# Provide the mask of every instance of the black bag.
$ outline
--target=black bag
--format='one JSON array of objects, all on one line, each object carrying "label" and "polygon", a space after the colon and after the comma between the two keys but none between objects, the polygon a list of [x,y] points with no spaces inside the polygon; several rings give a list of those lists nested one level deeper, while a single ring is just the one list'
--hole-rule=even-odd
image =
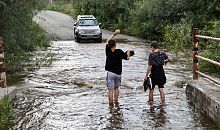
[{"label": "black bag", "polygon": [[151,88],[152,90],[152,84],[151,79],[152,78],[148,77],[147,78],[144,82],[143,84],[144,88],[145,93],[149,87],[150,90]]}]

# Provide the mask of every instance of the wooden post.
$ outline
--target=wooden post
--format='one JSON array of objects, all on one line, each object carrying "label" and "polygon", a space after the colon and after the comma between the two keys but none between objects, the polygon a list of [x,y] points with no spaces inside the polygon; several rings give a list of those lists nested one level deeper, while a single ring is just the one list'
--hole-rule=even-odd
[{"label": "wooden post", "polygon": [[0,37],[0,87],[6,87],[6,74],[5,70],[4,55],[4,50],[3,43],[3,39],[4,38]]},{"label": "wooden post", "polygon": [[198,69],[198,58],[195,56],[198,55],[198,40],[199,42],[198,37],[195,36],[198,35],[198,28],[193,28],[193,42],[194,40],[193,49],[193,54],[192,52],[193,60],[193,80],[198,80],[198,71],[197,73]]}]

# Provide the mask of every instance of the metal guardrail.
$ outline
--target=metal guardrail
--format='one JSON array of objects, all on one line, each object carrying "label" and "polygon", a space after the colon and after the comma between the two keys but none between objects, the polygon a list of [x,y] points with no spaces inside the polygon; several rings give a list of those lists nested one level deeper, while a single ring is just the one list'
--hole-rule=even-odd
[{"label": "metal guardrail", "polygon": [[218,38],[207,36],[200,35],[196,35],[197,38],[200,38],[210,40],[220,41],[220,38]]},{"label": "metal guardrail", "polygon": [[220,66],[220,63],[209,59],[198,55],[195,56],[198,58],[204,60],[216,65]]},{"label": "metal guardrail", "polygon": [[204,77],[205,77],[210,80],[214,82],[215,83],[220,84],[218,80],[216,80],[209,76],[199,71],[196,71],[196,72]]},{"label": "metal guardrail", "polygon": [[220,63],[216,61],[203,57],[198,54],[198,40],[199,42],[198,38],[205,39],[209,40],[220,41],[220,38],[218,38],[207,36],[198,35],[198,28],[193,28],[193,38],[194,42],[193,47],[193,80],[198,80],[198,74],[199,74],[204,77],[205,77],[214,82],[218,84],[220,84],[220,81],[213,78],[203,73],[198,70],[198,59],[201,59],[207,61],[211,63],[219,66],[220,68]]}]

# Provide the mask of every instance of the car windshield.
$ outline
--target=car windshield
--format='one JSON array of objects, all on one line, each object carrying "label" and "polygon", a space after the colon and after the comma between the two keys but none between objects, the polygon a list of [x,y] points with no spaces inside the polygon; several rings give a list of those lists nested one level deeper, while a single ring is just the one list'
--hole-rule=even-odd
[{"label": "car windshield", "polygon": [[98,25],[98,24],[97,20],[93,19],[82,19],[78,21],[78,25],[83,26],[94,26]]}]

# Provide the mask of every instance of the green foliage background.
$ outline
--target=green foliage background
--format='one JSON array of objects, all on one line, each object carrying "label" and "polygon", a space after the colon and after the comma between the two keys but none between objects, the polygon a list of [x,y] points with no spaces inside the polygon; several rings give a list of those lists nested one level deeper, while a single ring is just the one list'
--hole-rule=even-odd
[{"label": "green foliage background", "polygon": [[56,1],[52,3],[48,3],[45,9],[47,10],[51,10],[55,11],[62,12],[69,15],[74,16],[75,12],[73,6],[74,5],[70,2],[71,1],[67,2],[63,0],[58,0],[60,1]]},{"label": "green foliage background", "polygon": [[22,62],[28,58],[28,52],[34,51],[37,47],[47,47],[49,44],[49,40],[42,29],[35,23],[32,20],[33,17],[42,4],[41,1],[33,0],[0,0],[0,36],[4,38],[5,57],[5,61],[7,66],[11,70],[18,68],[22,63]]},{"label": "green foliage background", "polygon": [[0,102],[0,129],[4,128],[7,124],[8,125],[9,122],[12,116],[12,112],[13,110],[12,105],[9,100],[9,97],[8,96],[4,96],[4,97]]},{"label": "green foliage background", "polygon": [[[74,0],[73,2],[74,8],[76,15],[81,14],[93,14],[101,22],[104,28],[113,30],[119,28],[125,33],[135,36],[144,38],[150,40],[157,40],[164,44],[166,48],[170,50],[175,52],[178,57],[178,53],[184,53],[189,56],[192,46],[192,28],[196,27],[200,29],[200,34],[205,35],[211,36],[220,37],[220,0],[153,0],[88,0]],[[200,54],[204,56],[217,61],[220,62],[220,48],[219,43],[211,42],[204,42],[200,41]],[[214,72],[220,75],[220,67],[206,63],[207,62],[202,62],[200,67],[201,70],[205,71]]]}]

